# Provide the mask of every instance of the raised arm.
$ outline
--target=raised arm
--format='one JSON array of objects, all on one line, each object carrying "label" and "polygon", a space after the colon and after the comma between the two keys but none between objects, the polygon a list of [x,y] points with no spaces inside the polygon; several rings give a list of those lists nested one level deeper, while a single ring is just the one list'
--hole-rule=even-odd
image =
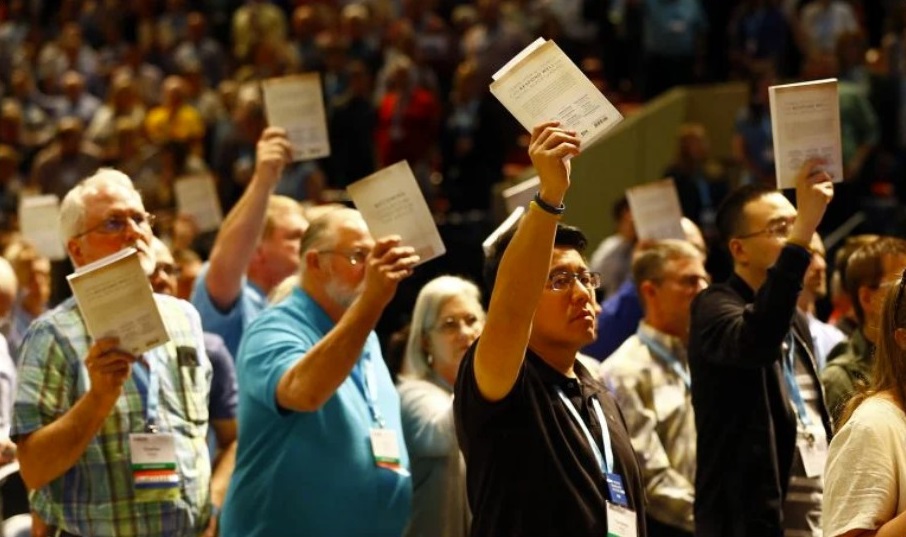
[{"label": "raised arm", "polygon": [[276,127],[269,127],[263,133],[257,144],[255,172],[249,184],[238,202],[227,215],[218,234],[211,252],[209,268],[205,282],[209,296],[217,307],[224,310],[229,309],[240,296],[242,281],[263,231],[266,211],[269,198],[273,192],[286,164],[291,161],[291,147],[284,130]]},{"label": "raised arm", "polygon": [[[558,217],[544,211],[532,204],[522,220],[500,263],[489,306],[485,328],[477,345],[474,361],[475,380],[482,396],[489,401],[500,401],[512,390],[523,362],[536,306],[541,296],[549,271]],[[559,207],[569,186],[569,164],[564,159],[578,154],[580,141],[573,132],[560,128],[555,121],[537,126],[533,129],[529,152],[540,179],[540,198],[550,205]]]},{"label": "raised arm", "polygon": [[122,392],[122,386],[131,373],[131,365],[135,358],[116,349],[118,341],[114,339],[101,339],[90,348],[85,364],[89,375],[91,388],[70,409],[51,423],[17,439],[21,475],[28,489],[41,488],[61,476],[76,464],[100,429]]},{"label": "raised arm", "polygon": [[319,341],[282,376],[277,386],[276,400],[281,408],[302,412],[316,411],[325,404],[349,375],[359,358],[368,336],[376,325],[384,309],[394,295],[399,282],[410,275],[419,258],[411,247],[401,247],[399,236],[379,240],[367,259],[363,291],[324,338]]}]

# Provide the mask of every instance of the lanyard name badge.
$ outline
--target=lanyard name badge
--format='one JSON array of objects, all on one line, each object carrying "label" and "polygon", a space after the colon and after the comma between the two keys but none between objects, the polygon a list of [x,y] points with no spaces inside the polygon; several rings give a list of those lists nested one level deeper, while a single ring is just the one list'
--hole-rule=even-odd
[{"label": "lanyard name badge", "polygon": [[603,454],[589,429],[570,400],[558,385],[556,389],[558,395],[573,418],[582,430],[592,449],[607,483],[609,494],[611,501],[606,503],[608,537],[634,537],[638,536],[635,512],[629,508],[624,486],[621,476],[614,472],[614,458],[609,431],[600,403],[595,397],[592,401],[593,407],[602,431],[602,445],[604,450]]},{"label": "lanyard name badge", "polygon": [[360,364],[357,364],[351,373],[353,380],[363,395],[369,410],[371,420],[370,437],[372,452],[376,466],[396,471],[400,470],[401,466],[400,450],[396,432],[392,429],[386,427],[386,423],[378,407],[378,397],[376,377],[372,360],[367,350],[366,355]]},{"label": "lanyard name badge", "polygon": [[684,383],[687,389],[691,389],[691,378],[690,374],[686,368],[665,346],[648,335],[639,330],[637,336],[641,342],[647,346],[649,350],[667,364],[671,369]]},{"label": "lanyard name badge", "polygon": [[807,408],[795,375],[795,339],[791,331],[787,340],[787,351],[783,364],[784,375],[788,390],[794,403],[800,427],[801,434],[797,434],[797,447],[804,466],[806,476],[811,478],[820,476],[823,472],[828,450],[827,440],[823,430],[816,432],[816,427],[811,417],[807,412]]},{"label": "lanyard name badge", "polygon": [[137,389],[145,405],[146,415],[146,433],[130,433],[129,440],[135,502],[157,502],[178,500],[180,496],[180,478],[177,470],[175,440],[173,433],[159,433],[156,424],[158,414],[160,389],[157,361],[153,356],[148,359],[148,371],[138,362],[133,363],[133,378]]}]

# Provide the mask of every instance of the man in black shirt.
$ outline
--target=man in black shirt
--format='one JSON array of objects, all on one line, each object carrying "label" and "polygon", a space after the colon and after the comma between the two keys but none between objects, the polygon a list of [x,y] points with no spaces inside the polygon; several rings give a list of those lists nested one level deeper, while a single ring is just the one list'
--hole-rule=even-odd
[{"label": "man in black shirt", "polygon": [[692,379],[692,396],[697,428],[697,466],[695,486],[695,534],[699,537],[780,537],[785,531],[800,535],[820,535],[821,472],[831,429],[812,351],[806,319],[795,310],[804,275],[811,260],[809,244],[833,194],[833,186],[817,160],[804,164],[795,184],[798,212],[780,192],[750,185],[729,194],[717,214],[718,229],[734,260],[734,273],[726,283],[710,286],[693,301],[688,354]]},{"label": "man in black shirt", "polygon": [[540,191],[515,230],[499,240],[485,270],[492,290],[485,331],[464,357],[456,384],[454,406],[457,435],[466,460],[469,503],[473,514],[472,536],[538,537],[645,536],[644,495],[638,466],[622,416],[608,392],[575,359],[580,348],[594,340],[596,331],[594,289],[600,285],[600,275],[589,272],[582,254],[586,241],[581,231],[557,223],[569,181],[569,164],[563,159],[578,154],[579,138],[556,123],[545,123],[533,129],[529,152],[541,182]]}]

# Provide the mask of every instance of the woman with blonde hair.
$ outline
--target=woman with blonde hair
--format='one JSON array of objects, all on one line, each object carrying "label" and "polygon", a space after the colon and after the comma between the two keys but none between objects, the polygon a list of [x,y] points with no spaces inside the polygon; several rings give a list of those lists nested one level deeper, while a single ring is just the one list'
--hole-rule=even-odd
[{"label": "woman with blonde hair", "polygon": [[452,391],[462,358],[469,347],[479,336],[484,324],[485,314],[480,301],[480,292],[473,283],[455,276],[441,276],[429,282],[421,289],[414,308],[398,390],[400,394],[404,436],[410,457],[414,489],[411,519],[405,533],[406,537],[464,537],[468,535],[470,519],[465,489],[465,466],[457,442],[453,418]]},{"label": "woman with blonde hair", "polygon": [[888,292],[883,307],[878,345],[875,353],[872,380],[848,402],[838,425],[838,431],[831,442],[826,466],[823,503],[824,533],[825,537],[901,537],[906,534],[906,303],[906,271]]}]

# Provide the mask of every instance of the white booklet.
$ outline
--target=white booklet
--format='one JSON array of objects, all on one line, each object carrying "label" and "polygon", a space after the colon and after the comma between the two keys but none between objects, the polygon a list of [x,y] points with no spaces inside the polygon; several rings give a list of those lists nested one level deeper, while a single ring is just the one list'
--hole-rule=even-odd
[{"label": "white booklet", "polygon": [[293,161],[310,160],[330,156],[330,150],[327,125],[320,78],[319,73],[307,73],[291,76],[268,79],[261,82],[268,125],[281,127],[285,129],[293,149]]},{"label": "white booklet", "polygon": [[527,209],[523,206],[517,206],[503,222],[483,241],[482,246],[483,252],[486,258],[490,256],[492,253],[493,248],[498,239],[516,225]]},{"label": "white booklet", "polygon": [[402,245],[414,248],[422,263],[443,255],[446,250],[431,213],[414,175],[407,161],[400,161],[346,187],[349,195],[356,207],[361,213],[371,233],[375,239],[393,234],[399,235],[402,239]]},{"label": "white booklet", "polygon": [[503,190],[502,194],[507,211],[511,213],[518,207],[528,207],[529,203],[533,200],[535,193],[539,190],[540,184],[540,180],[538,176],[534,176],[522,182]]},{"label": "white booklet", "polygon": [[21,198],[18,210],[20,230],[25,239],[34,246],[40,254],[52,260],[64,260],[67,254],[60,234],[59,219],[60,212],[59,199],[55,194],[41,195]]},{"label": "white booklet", "polygon": [[219,229],[223,219],[222,211],[216,187],[212,176],[207,174],[180,177],[176,180],[174,186],[178,214],[187,214],[193,218],[200,232],[213,231]]},{"label": "white booklet", "polygon": [[624,118],[618,111],[554,42],[539,38],[516,56],[494,75],[490,91],[529,132],[539,123],[555,120],[561,122],[561,126],[576,131],[582,142],[581,150],[585,150]]},{"label": "white booklet", "polygon": [[835,183],[843,180],[841,127],[837,79],[821,80],[769,87],[769,94],[776,176],[778,189],[795,188],[795,179],[802,164],[810,158],[822,158],[826,163],[822,168],[830,174]]},{"label": "white booklet", "polygon": [[148,276],[143,272],[136,248],[126,248],[116,253],[79,268],[67,278],[89,333],[93,340],[108,337],[118,337],[120,348],[136,356],[165,343],[170,339],[153,295]]},{"label": "white booklet", "polygon": [[673,179],[668,178],[628,189],[626,193],[637,235],[639,240],[686,239],[681,223],[682,217],[682,211],[677,192]]}]

